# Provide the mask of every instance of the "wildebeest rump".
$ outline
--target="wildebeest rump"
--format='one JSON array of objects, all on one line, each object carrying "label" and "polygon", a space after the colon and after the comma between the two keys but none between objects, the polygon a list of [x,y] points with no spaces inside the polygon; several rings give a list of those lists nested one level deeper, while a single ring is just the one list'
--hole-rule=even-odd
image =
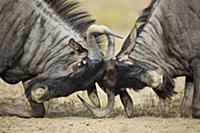
[{"label": "wildebeest rump", "polygon": [[22,81],[25,88],[25,92],[32,108],[32,116],[37,117],[43,117],[45,113],[43,102],[55,97],[67,96],[74,92],[85,89],[90,86],[92,86],[97,79],[102,75],[105,68],[102,55],[97,44],[96,36],[106,33],[111,50],[114,40],[113,36],[109,36],[113,33],[106,27],[94,25],[94,20],[90,19],[87,12],[78,10],[78,4],[77,2],[62,0],[1,0],[0,4],[0,77],[8,83],[13,84]]},{"label": "wildebeest rump", "polygon": [[[126,114],[131,115],[131,111],[132,107],[129,108],[131,101],[125,89],[127,88],[131,88],[135,90],[139,90],[147,86],[152,88],[157,93],[159,97],[164,99],[169,98],[175,93],[174,88],[174,84],[173,77],[186,76],[186,83],[185,94],[181,109],[182,116],[189,116],[191,115],[196,118],[200,118],[200,44],[200,0],[153,0],[149,6],[144,10],[142,15],[137,19],[137,23],[125,41],[121,50],[116,57],[106,62],[106,70],[102,81],[99,81],[101,87],[110,89],[114,94],[120,94],[128,113]],[[88,108],[98,117],[103,117],[111,111],[113,106],[110,107],[106,113],[101,110],[93,108],[88,104],[83,101]],[[194,83],[194,94],[192,95],[192,87]],[[191,97],[192,101],[188,101],[188,96]],[[110,95],[114,95],[110,91]],[[114,101],[109,103],[114,104]]]}]

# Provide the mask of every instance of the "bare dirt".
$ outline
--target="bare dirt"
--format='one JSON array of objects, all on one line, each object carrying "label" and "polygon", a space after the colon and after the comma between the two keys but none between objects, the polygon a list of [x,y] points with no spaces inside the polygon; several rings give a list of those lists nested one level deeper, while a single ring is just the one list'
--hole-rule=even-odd
[{"label": "bare dirt", "polygon": [[[90,132],[101,133],[134,133],[132,132],[141,133],[164,133],[200,133],[200,120],[180,118],[179,109],[181,103],[184,80],[179,80],[175,89],[180,93],[171,100],[161,102],[149,87],[139,92],[129,91],[134,103],[134,116],[131,118],[127,118],[118,96],[116,99],[115,107],[112,113],[108,118],[98,119],[93,116],[81,103],[76,96],[78,94],[88,100],[87,97],[86,92],[80,92],[68,97],[53,99],[45,103],[45,106],[47,114],[44,118],[39,119],[31,118],[30,119],[13,116],[8,116],[8,114],[25,113],[30,113],[30,107],[25,97],[22,85],[21,84],[15,85],[8,85],[0,81],[0,133],[77,133],[86,133]],[[126,36],[133,26],[136,18],[144,7],[148,4],[150,0],[145,0],[141,1],[137,0],[117,0],[113,1],[103,0],[99,1],[95,0],[80,0],[80,1],[85,9],[90,11],[97,20],[97,23],[101,24],[105,24],[112,28],[114,32],[116,32],[121,35]],[[102,106],[106,104],[105,94],[99,90],[101,98]],[[117,52],[123,41],[117,40]]]},{"label": "bare dirt", "polygon": [[[134,133],[132,132],[143,133],[149,132],[156,133],[164,132],[169,133],[181,133],[196,133],[200,132],[200,120],[194,119],[189,119],[181,118],[179,112],[179,108],[181,101],[182,93],[183,92],[179,91],[179,95],[175,96],[172,100],[164,101],[160,101],[151,90],[150,88],[145,88],[144,91],[138,92],[129,91],[134,101],[134,115],[132,118],[128,118],[126,115],[118,97],[116,99],[115,107],[113,111],[109,117],[100,119],[95,118],[87,109],[83,107],[82,103],[76,98],[77,93],[73,95],[66,98],[61,98],[53,99],[45,103],[47,114],[44,118],[21,118],[14,116],[8,116],[8,114],[15,113],[30,113],[30,108],[28,103],[24,95],[24,91],[20,83],[18,86],[7,85],[3,83],[0,83],[1,86],[0,91],[0,115],[0,133],[27,133],[31,132],[36,133],[77,133],[81,132],[86,133],[90,132],[103,133]],[[99,89],[100,94],[102,101],[101,100],[103,107],[106,103],[105,94]],[[88,100],[85,92],[79,92],[78,94]],[[178,84],[179,89],[182,88],[182,85]],[[182,84],[182,80],[178,82]]]},{"label": "bare dirt", "polygon": [[177,118],[169,118],[165,119],[152,117],[144,117],[128,119],[123,117],[112,118],[106,119],[95,119],[84,117],[71,117],[55,118],[33,119],[28,119],[26,120],[18,118],[12,117],[13,118],[9,117],[7,118],[3,118],[0,120],[1,124],[0,126],[1,126],[0,132],[11,133],[27,133],[31,132],[36,133],[80,133],[78,132],[86,133],[90,132],[101,133],[126,133],[130,132],[131,133],[135,132],[140,133],[145,133],[149,132],[154,133],[181,133],[179,132],[186,133],[196,133],[200,132],[199,126],[200,122],[200,121],[196,120],[185,119]]}]

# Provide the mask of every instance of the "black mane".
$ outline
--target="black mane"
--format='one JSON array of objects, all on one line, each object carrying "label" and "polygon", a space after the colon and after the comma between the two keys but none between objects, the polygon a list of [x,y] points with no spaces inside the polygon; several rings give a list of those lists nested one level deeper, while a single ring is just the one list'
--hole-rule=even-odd
[{"label": "black mane", "polygon": [[142,13],[136,21],[136,25],[137,23],[142,24],[138,27],[137,31],[137,35],[138,34],[141,32],[148,21],[152,13],[154,6],[154,4],[158,1],[156,0],[152,0],[148,7],[145,8],[142,12]]},{"label": "black mane", "polygon": [[[150,4],[144,9],[143,9],[142,13],[138,18],[136,21],[136,24],[135,25],[137,29],[137,35],[139,35],[143,30],[143,29],[147,23],[149,19],[152,14],[154,8],[154,4],[158,1],[156,0],[152,0]],[[126,53],[126,51],[129,47],[130,49],[130,34],[134,31],[133,28],[129,35],[124,42],[122,47],[120,51],[117,55],[118,56],[125,54],[129,54],[130,52],[129,50],[129,53]],[[138,25],[138,29],[137,27]],[[132,45],[134,45],[133,43]]]},{"label": "black mane", "polygon": [[85,33],[87,29],[90,25],[95,23],[95,20],[90,18],[90,14],[88,12],[80,10],[79,7],[80,3],[75,1],[69,0],[43,0],[53,9],[54,9],[57,14],[68,24],[76,31],[81,34],[82,37],[85,37]]}]

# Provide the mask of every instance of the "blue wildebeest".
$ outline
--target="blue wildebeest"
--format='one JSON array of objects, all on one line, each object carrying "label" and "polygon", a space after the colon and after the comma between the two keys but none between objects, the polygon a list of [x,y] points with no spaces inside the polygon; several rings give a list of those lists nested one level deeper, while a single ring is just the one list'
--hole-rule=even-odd
[{"label": "blue wildebeest", "polygon": [[[112,51],[107,54],[108,58],[112,52],[114,42],[114,38],[111,31],[107,27],[103,26],[94,25],[94,20],[90,19],[88,13],[83,11],[78,11],[79,3],[71,1],[61,0],[1,0],[0,5],[0,77],[6,82],[10,84],[15,84],[22,81],[25,89],[25,93],[29,101],[32,108],[32,117],[43,117],[45,114],[45,110],[43,102],[56,97],[67,96],[77,91],[85,90],[94,84],[97,79],[102,76],[104,70],[105,70],[103,58],[98,47],[96,37],[102,34],[106,34],[108,41],[108,50]],[[96,92],[95,89],[88,89],[89,96]]]},{"label": "blue wildebeest", "polygon": [[[139,90],[147,86],[152,88],[157,93],[159,97],[164,99],[169,98],[175,93],[174,88],[174,84],[173,77],[186,76],[185,92],[181,109],[181,115],[187,117],[192,116],[195,118],[200,118],[200,0],[153,0],[148,7],[144,10],[142,15],[137,19],[137,23],[129,35],[126,39],[121,50],[116,57],[106,62],[106,71],[104,77],[99,83],[104,88],[108,88],[113,91],[108,93],[110,96],[109,106],[105,109],[99,109],[93,108],[82,99],[81,99],[88,108],[98,117],[103,117],[111,111],[114,103],[114,94],[120,94],[121,99],[128,115],[131,116],[132,112],[132,102],[125,88],[131,88],[134,90]],[[137,29],[137,24],[140,24],[138,28]]]}]

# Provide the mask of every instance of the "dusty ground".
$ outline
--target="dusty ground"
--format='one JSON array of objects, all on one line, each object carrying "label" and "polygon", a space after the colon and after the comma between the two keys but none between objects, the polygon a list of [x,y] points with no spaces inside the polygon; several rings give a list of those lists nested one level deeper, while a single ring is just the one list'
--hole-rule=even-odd
[{"label": "dusty ground", "polygon": [[[77,93],[66,98],[53,99],[45,103],[47,114],[45,118],[41,119],[34,119],[36,118],[29,119],[19,118],[15,116],[7,116],[8,113],[17,112],[23,113],[23,109],[30,113],[29,105],[24,95],[23,87],[20,85],[8,85],[0,81],[0,133],[27,133],[31,132],[36,133],[76,133],[83,132],[112,133],[110,132],[118,133],[135,132],[140,133],[147,132],[158,133],[162,132],[171,133],[187,133],[200,132],[200,120],[180,118],[179,109],[182,97],[184,80],[183,79],[178,81],[176,88],[179,93],[170,101],[160,101],[148,87],[143,90],[145,91],[137,92],[129,91],[134,101],[134,115],[131,119],[127,118],[118,97],[117,97],[114,110],[108,118],[98,119],[94,118],[92,114],[86,109],[76,97]],[[139,11],[146,6],[149,0],[145,0],[141,1],[137,0],[117,0],[113,1],[103,0],[100,1],[96,0],[80,0],[84,8],[90,11],[95,18],[97,18],[97,23],[105,24],[112,28],[117,33],[121,35],[126,36],[134,24],[136,18],[139,14]],[[102,105],[106,104],[105,94],[99,90],[102,98]],[[82,97],[87,98],[86,93],[84,92],[78,92]],[[117,49],[119,49],[121,43],[118,39]]]},{"label": "dusty ground", "polygon": [[[106,133],[122,133],[131,132],[144,133],[148,132],[157,133],[163,132],[170,133],[168,132],[178,133],[182,132],[183,133],[196,133],[200,132],[200,121],[195,119],[188,119],[180,118],[179,113],[179,109],[182,93],[178,90],[180,94],[176,96],[170,101],[160,101],[153,93],[150,88],[147,88],[143,91],[137,93],[133,91],[129,92],[134,100],[134,116],[131,118],[127,118],[127,117],[120,102],[118,96],[116,99],[115,107],[113,112],[108,118],[98,119],[93,116],[81,103],[76,97],[77,93],[67,98],[63,98],[53,99],[45,103],[47,113],[46,117],[41,119],[37,119],[33,118],[29,119],[20,118],[15,116],[7,116],[7,113],[16,112],[22,112],[25,110],[30,111],[29,105],[25,98],[23,94],[23,88],[20,86],[22,85],[14,86],[7,85],[0,83],[2,87],[0,90],[0,115],[1,113],[0,122],[0,133],[27,133],[31,132],[38,133],[77,133],[81,132],[85,133],[89,132]],[[78,94],[87,99],[86,92],[79,92]],[[101,97],[105,97],[105,94],[99,90]],[[178,85],[179,90],[183,86],[179,84],[183,80],[181,80]],[[102,100],[102,105],[105,105],[106,99]]]},{"label": "dusty ground", "polygon": [[83,117],[65,117],[61,118],[46,118],[38,120],[39,119],[30,119],[26,120],[17,118],[3,118],[0,120],[1,124],[1,132],[12,133],[26,133],[32,132],[37,133],[80,133],[78,132],[86,133],[90,132],[101,133],[125,133],[127,132],[134,133],[132,132],[145,133],[149,132],[154,133],[181,133],[179,132],[185,133],[189,133],[187,132],[193,133],[197,132],[196,133],[200,132],[199,126],[200,122],[200,121],[196,120],[185,119],[177,118],[169,118],[165,119],[150,117],[144,117],[129,119],[122,117],[113,118],[105,119],[94,119]]}]

